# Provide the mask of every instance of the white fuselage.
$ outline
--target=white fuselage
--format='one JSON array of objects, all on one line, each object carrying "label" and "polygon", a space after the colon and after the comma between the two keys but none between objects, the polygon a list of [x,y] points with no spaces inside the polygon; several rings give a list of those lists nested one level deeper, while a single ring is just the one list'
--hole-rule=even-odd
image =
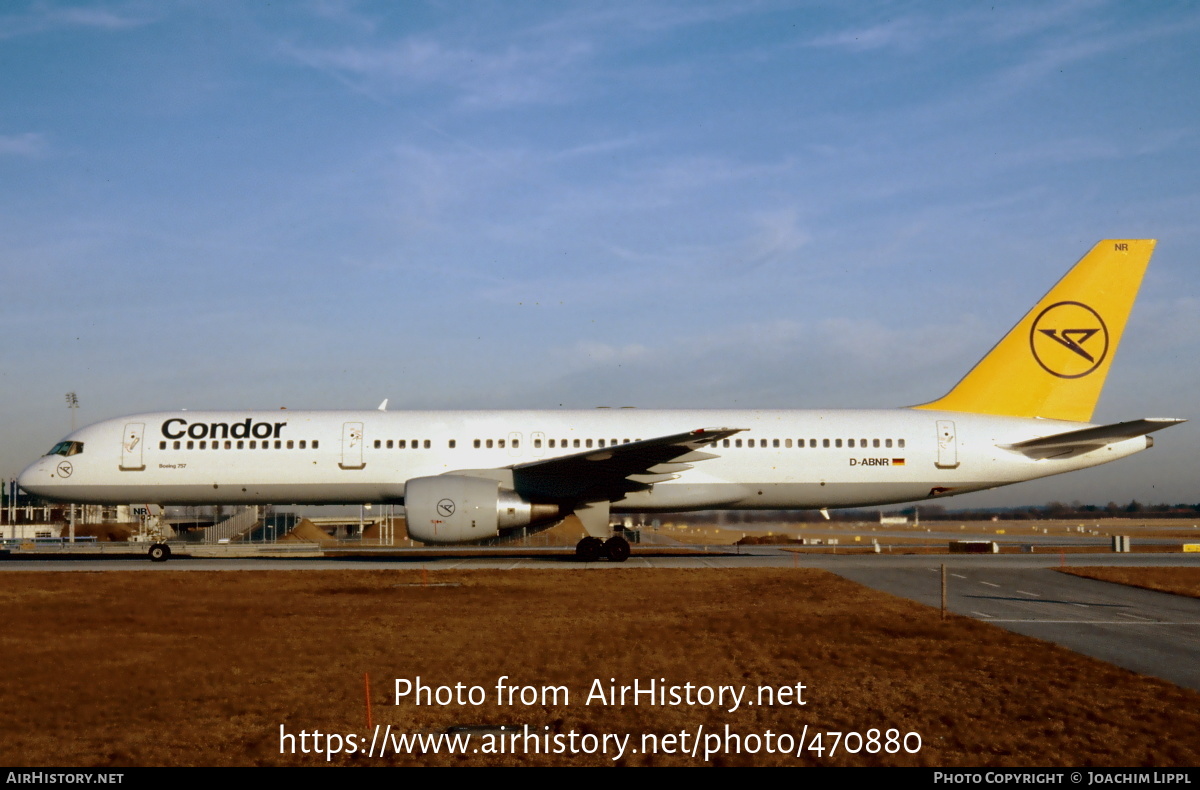
[{"label": "white fuselage", "polygon": [[1081,423],[908,409],[876,410],[672,410],[600,409],[551,411],[184,411],[143,414],[101,422],[74,432],[67,439],[83,446],[70,455],[45,455],[20,474],[21,488],[46,499],[83,503],[226,504],[348,504],[402,502],[407,480],[461,470],[496,469],[623,443],[706,428],[737,428],[743,431],[704,449],[717,456],[611,504],[614,511],[838,508],[904,502],[980,490],[1098,465],[1145,449],[1150,444],[1144,435],[1062,458],[1033,459],[1003,446],[1084,427]]}]

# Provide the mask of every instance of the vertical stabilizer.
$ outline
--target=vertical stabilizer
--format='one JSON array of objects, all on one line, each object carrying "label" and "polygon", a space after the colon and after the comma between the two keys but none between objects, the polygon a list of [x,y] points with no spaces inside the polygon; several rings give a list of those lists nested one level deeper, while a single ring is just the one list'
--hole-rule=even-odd
[{"label": "vertical stabilizer", "polygon": [[913,408],[1023,417],[1038,417],[1085,422],[1090,421],[1155,244],[1155,240],[1106,240],[1099,243],[1064,276],[1034,308],[943,398]]}]

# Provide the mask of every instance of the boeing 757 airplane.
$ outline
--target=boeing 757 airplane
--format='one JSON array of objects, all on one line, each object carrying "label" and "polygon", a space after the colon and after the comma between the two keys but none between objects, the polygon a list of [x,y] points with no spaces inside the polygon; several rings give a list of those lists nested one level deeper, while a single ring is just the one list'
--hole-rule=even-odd
[{"label": "boeing 757 airplane", "polygon": [[[402,411],[362,411],[177,411],[142,414],[109,420],[73,432],[20,474],[21,488],[49,500],[80,503],[233,504],[403,504],[410,537],[429,544],[471,543],[521,528],[545,528],[574,513],[588,532],[576,548],[581,558],[624,561],[630,545],[610,528],[610,513],[715,509],[819,509],[870,506],[946,497],[1096,466],[1152,447],[1151,433],[1184,420],[1152,417],[1107,425],[1092,425],[1091,418],[1155,243],[1152,239],[1100,241],[945,397],[922,405],[886,410],[718,410]],[[164,543],[151,548],[151,558],[165,559],[169,552]]]}]

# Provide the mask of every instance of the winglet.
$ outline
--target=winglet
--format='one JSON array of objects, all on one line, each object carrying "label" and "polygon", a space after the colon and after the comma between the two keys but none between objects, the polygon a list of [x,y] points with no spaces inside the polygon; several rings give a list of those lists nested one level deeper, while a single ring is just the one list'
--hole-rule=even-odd
[{"label": "winglet", "polygon": [[1064,276],[1011,331],[943,398],[913,408],[1023,417],[1038,417],[1084,422],[1090,421],[1156,241],[1152,240],[1102,240]]}]

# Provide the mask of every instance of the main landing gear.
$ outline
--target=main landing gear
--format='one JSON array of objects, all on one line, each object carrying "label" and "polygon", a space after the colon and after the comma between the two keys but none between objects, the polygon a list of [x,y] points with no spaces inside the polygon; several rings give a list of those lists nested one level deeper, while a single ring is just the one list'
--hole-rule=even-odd
[{"label": "main landing gear", "polygon": [[593,562],[604,556],[611,562],[624,562],[630,555],[630,545],[622,536],[614,536],[603,542],[599,538],[587,536],[580,540],[576,547],[576,557],[582,562]]}]

